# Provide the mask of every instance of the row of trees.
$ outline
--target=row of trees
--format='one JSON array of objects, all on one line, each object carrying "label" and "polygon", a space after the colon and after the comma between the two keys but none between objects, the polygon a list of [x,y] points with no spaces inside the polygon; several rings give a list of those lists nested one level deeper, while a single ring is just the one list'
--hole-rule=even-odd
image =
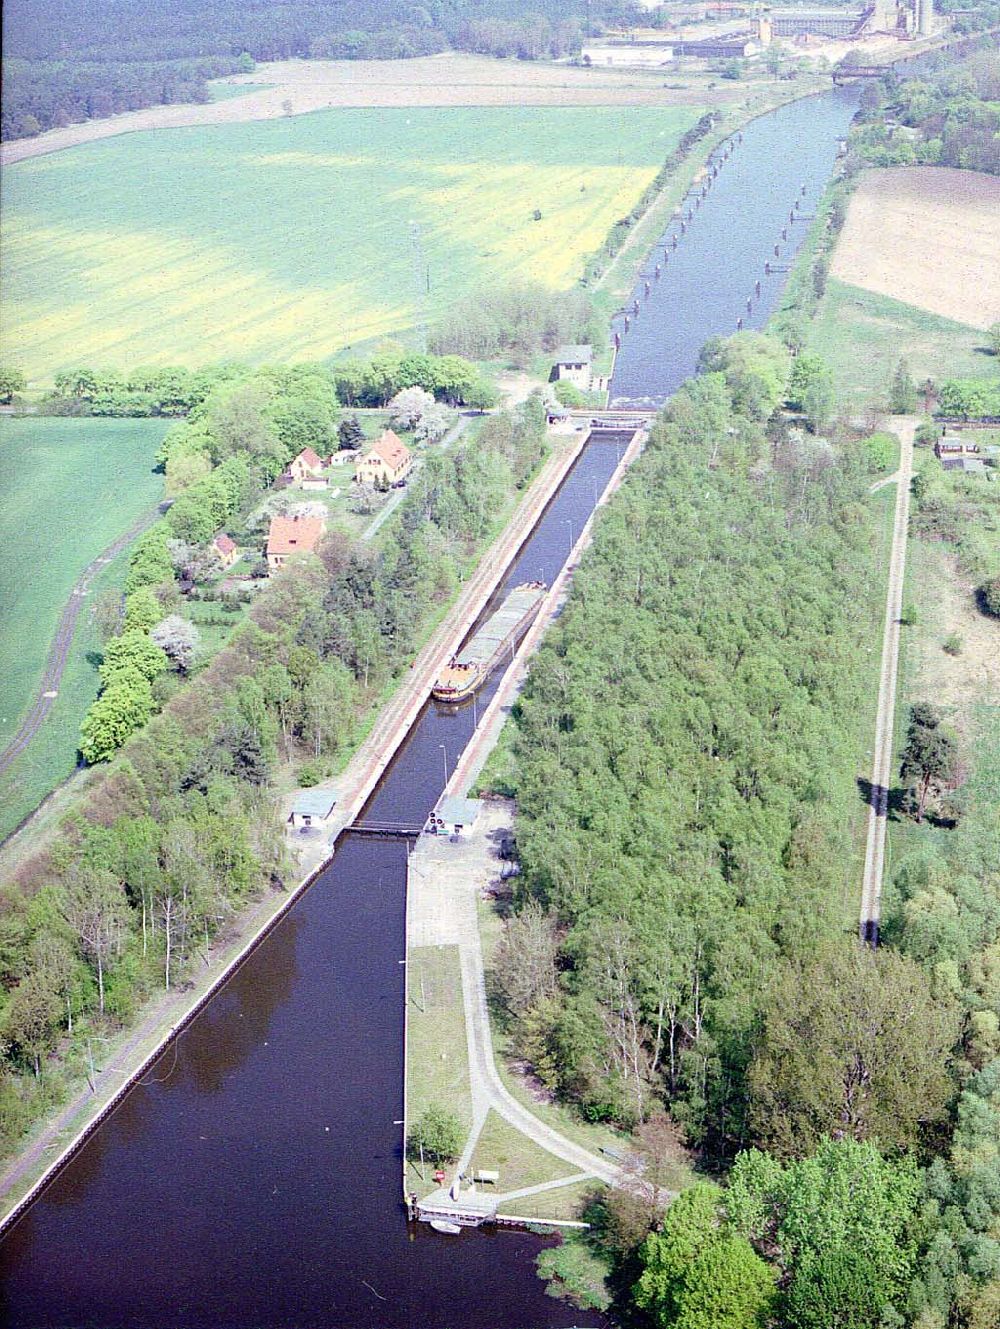
[{"label": "row of trees", "polygon": [[[81,725],[81,754],[89,765],[109,760],[132,734],[143,727],[157,706],[171,695],[171,681],[163,678],[169,665],[185,674],[194,662],[199,637],[195,626],[171,611],[178,602],[176,580],[223,527],[240,533],[256,500],[300,449],[308,444],[325,455],[337,447],[337,405],[330,374],[305,368],[247,373],[224,368],[192,376],[182,371],[164,371],[156,376],[158,402],[173,411],[189,404],[190,416],[167,432],[159,454],[173,502],[166,515],[138,539],[132,550],[126,581],[127,596],[121,632],[105,643],[100,692]],[[56,388],[83,401],[101,400],[110,377],[77,371],[63,376]],[[149,383],[151,378],[141,374],[132,382]]]},{"label": "row of trees", "polygon": [[[495,405],[495,396],[474,365],[454,354],[423,355],[390,348],[367,360],[346,359],[330,369],[317,364],[255,368],[233,362],[192,370],[182,367],[143,367],[127,374],[115,370],[78,367],[57,373],[53,389],[39,405],[43,414],[182,418],[198,410],[217,390],[253,381],[258,396],[281,399],[264,412],[274,419],[285,442],[309,441],[308,429],[329,430],[331,412],[339,402],[355,406],[384,406],[399,392],[416,386],[431,393],[437,401],[481,407]],[[16,369],[9,369],[0,381],[0,394],[21,392],[26,384]],[[314,440],[321,449],[328,439]],[[312,420],[305,401],[311,399]],[[293,416],[300,420],[297,431]]]},{"label": "row of trees", "polygon": [[427,354],[388,349],[366,360],[346,359],[335,364],[331,372],[339,400],[347,406],[380,407],[387,405],[394,396],[405,389],[419,387],[432,394],[436,400],[477,409],[488,409],[496,404],[496,394],[474,365],[460,355],[451,353]]},{"label": "row of trees", "polygon": [[182,417],[199,405],[219,386],[249,375],[252,371],[238,364],[222,364],[195,370],[175,366],[140,368],[125,374],[115,370],[96,370],[84,365],[56,373],[53,389],[40,403],[40,413],[65,416],[90,415],[112,417]]}]

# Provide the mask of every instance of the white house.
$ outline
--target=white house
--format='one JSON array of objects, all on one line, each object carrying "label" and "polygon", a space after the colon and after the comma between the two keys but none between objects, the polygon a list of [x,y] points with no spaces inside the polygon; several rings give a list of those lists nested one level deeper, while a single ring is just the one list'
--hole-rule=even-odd
[{"label": "white house", "polygon": [[590,392],[593,382],[592,362],[593,358],[591,345],[564,345],[555,352],[553,375],[555,381],[568,381],[582,391]]},{"label": "white house", "polygon": [[583,64],[595,67],[632,67],[655,68],[671,63],[674,55],[672,44],[660,41],[640,41],[636,42],[605,40],[585,43],[582,48],[581,57]]}]

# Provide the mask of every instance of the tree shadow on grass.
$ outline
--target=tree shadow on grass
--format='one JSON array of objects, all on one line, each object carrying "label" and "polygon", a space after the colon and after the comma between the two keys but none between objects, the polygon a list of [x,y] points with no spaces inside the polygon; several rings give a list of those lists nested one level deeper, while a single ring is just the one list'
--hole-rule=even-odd
[{"label": "tree shadow on grass", "polygon": [[[863,803],[867,806],[874,807],[891,822],[916,821],[915,816],[907,803],[910,789],[899,787],[888,788],[874,785],[864,777],[856,777],[856,783]],[[922,824],[938,829],[953,830],[957,823],[957,818],[937,814],[932,809],[925,809],[922,818]]]}]

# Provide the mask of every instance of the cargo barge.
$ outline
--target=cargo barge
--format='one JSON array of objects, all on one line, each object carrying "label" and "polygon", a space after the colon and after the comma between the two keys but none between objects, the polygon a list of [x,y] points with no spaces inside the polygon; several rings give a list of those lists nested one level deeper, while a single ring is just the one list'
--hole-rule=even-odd
[{"label": "cargo barge", "polygon": [[500,608],[493,613],[465,646],[460,649],[440,672],[432,688],[432,695],[436,700],[455,703],[465,700],[481,687],[506,654],[513,655],[514,648],[537,614],[548,589],[543,582],[530,582],[516,587],[507,597]]}]

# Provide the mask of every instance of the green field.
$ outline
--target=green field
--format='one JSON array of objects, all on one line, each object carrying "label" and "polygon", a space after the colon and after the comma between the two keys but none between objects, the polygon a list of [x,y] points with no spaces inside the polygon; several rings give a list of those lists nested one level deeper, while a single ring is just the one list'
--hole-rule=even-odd
[{"label": "green field", "polygon": [[[0,567],[0,602],[4,629],[0,633],[0,748],[7,746],[33,700],[58,622],[74,583],[86,566],[162,496],[162,476],[153,471],[154,458],[167,422],[0,418],[0,487],[4,496],[0,519],[5,556]],[[99,645],[88,611],[82,611],[56,703],[28,751],[0,779],[0,834],[6,834],[75,763],[79,722],[96,689],[97,675],[91,656]],[[120,557],[93,584],[88,601],[124,576],[125,557]]]},{"label": "green field", "polygon": [[431,318],[463,292],[493,280],[534,279],[555,287],[571,285],[614,221],[628,211],[699,111],[692,108],[595,108],[407,109],[330,111],[269,121],[135,133],[15,164],[2,173],[4,359],[20,365],[34,382],[82,361],[95,366],[318,359],[413,327],[418,299]]},{"label": "green field", "polygon": [[831,278],[809,333],[809,347],[826,358],[833,371],[839,400],[853,409],[886,397],[890,378],[900,358],[907,358],[911,374],[918,383],[929,377],[938,382],[953,377],[990,375],[996,360],[988,354],[987,337],[981,331]]}]

